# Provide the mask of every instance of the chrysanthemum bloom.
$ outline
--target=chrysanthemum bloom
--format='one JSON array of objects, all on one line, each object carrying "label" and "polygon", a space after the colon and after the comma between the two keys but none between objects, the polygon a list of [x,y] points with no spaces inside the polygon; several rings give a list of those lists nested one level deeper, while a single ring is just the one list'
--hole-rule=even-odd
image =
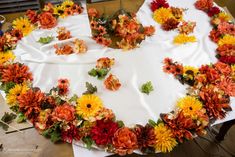
[{"label": "chrysanthemum bloom", "polygon": [[23,94],[25,94],[29,88],[28,88],[26,84],[17,84],[12,88],[11,88],[6,96],[6,98],[7,104],[12,105],[16,105],[17,103],[17,98]]},{"label": "chrysanthemum bloom", "polygon": [[195,26],[196,28],[196,23],[194,22],[189,22],[191,21],[185,22],[186,21],[182,22],[182,23],[179,27],[178,29],[181,34],[186,34],[187,35],[191,33],[193,33]]},{"label": "chrysanthemum bloom", "polygon": [[233,24],[231,24],[227,22],[222,22],[218,25],[217,30],[222,34],[228,34],[234,36],[235,36],[235,25]]},{"label": "chrysanthemum bloom", "polygon": [[150,5],[151,9],[153,12],[157,9],[162,8],[160,7],[167,8],[169,7],[169,4],[165,1],[167,0],[156,0],[152,1]]},{"label": "chrysanthemum bloom", "polygon": [[154,132],[154,128],[152,126],[148,125],[145,126],[137,125],[136,126],[134,129],[134,131],[137,137],[138,144],[138,148],[143,152],[144,152],[148,149],[155,149],[153,148],[156,142],[156,137]]},{"label": "chrysanthemum bloom", "polygon": [[63,141],[67,142],[72,143],[73,140],[79,141],[81,138],[79,134],[79,129],[75,126],[73,124],[69,124],[68,127],[63,130],[62,129],[61,136]]},{"label": "chrysanthemum bloom", "polygon": [[207,13],[209,17],[211,17],[220,13],[220,9],[218,7],[214,6],[215,7],[210,8],[208,12]]},{"label": "chrysanthemum bloom", "polygon": [[5,68],[4,68],[2,72],[2,76],[1,81],[5,83],[8,82],[13,82],[19,84],[20,84],[26,81],[31,81],[33,80],[32,75],[32,74],[29,70],[28,66],[22,64],[16,63],[9,65]]},{"label": "chrysanthemum bloom", "polygon": [[229,106],[230,99],[229,95],[225,94],[224,91],[223,91],[215,86],[211,85],[203,87],[202,87],[199,94],[201,100],[203,101],[204,107],[205,108],[210,119],[223,119],[225,116],[227,112],[225,111],[230,111],[231,109],[230,104]]},{"label": "chrysanthemum bloom", "polygon": [[173,41],[174,44],[185,44],[191,42],[196,42],[196,37],[194,36],[189,36],[184,34],[180,34],[176,36]]},{"label": "chrysanthemum bloom", "polygon": [[235,81],[233,80],[231,80],[233,79],[229,77],[225,77],[220,80],[222,81],[217,82],[217,87],[224,91],[227,95],[232,96],[234,97],[235,95]]},{"label": "chrysanthemum bloom", "polygon": [[53,13],[48,12],[44,12],[38,15],[38,17],[39,23],[41,28],[46,29],[50,29],[56,26],[57,24],[57,19],[51,14]]},{"label": "chrysanthemum bloom", "polygon": [[123,128],[118,129],[114,135],[112,142],[115,149],[115,152],[120,155],[123,156],[127,154],[132,154],[134,150],[138,148],[138,143],[137,138],[135,133],[128,128],[127,127],[123,127]]},{"label": "chrysanthemum bloom", "polygon": [[154,127],[154,131],[156,136],[156,142],[155,146],[154,146],[157,151],[160,151],[164,153],[172,151],[175,146],[177,145],[177,141],[176,140],[173,136],[173,134],[170,128],[166,126],[162,123],[158,124],[158,125]]},{"label": "chrysanthemum bloom", "polygon": [[177,101],[177,105],[182,111],[185,116],[189,116],[193,118],[196,118],[197,114],[197,112],[201,110],[202,108],[202,104],[199,100],[194,97],[190,96],[186,96],[186,97],[181,98]]},{"label": "chrysanthemum bloom", "polygon": [[3,36],[1,37],[0,38],[0,51],[3,52],[7,50],[11,50],[15,49],[16,45],[17,45],[17,41],[18,41],[17,37],[11,35],[9,32],[5,32]]},{"label": "chrysanthemum bloom", "polygon": [[214,82],[220,78],[220,75],[218,71],[214,68],[207,65],[202,65],[199,70],[201,74],[205,74],[206,78],[206,80],[209,82],[207,83],[211,83]]},{"label": "chrysanthemum bloom", "polygon": [[96,125],[92,127],[91,132],[91,137],[95,142],[97,145],[101,145],[105,146],[112,143],[112,139],[114,135],[114,134],[118,129],[118,124],[114,122],[109,120],[110,121],[98,120],[96,123]]},{"label": "chrysanthemum bloom", "polygon": [[200,10],[207,11],[213,7],[213,0],[197,0],[195,4],[195,7]]},{"label": "chrysanthemum bloom", "polygon": [[20,30],[14,29],[9,33],[13,36],[11,37],[15,37],[18,39],[16,40],[21,40],[23,38],[23,34]]},{"label": "chrysanthemum bloom", "polygon": [[215,68],[223,75],[227,76],[231,74],[232,70],[231,67],[227,64],[220,62],[218,62],[214,64]]},{"label": "chrysanthemum bloom", "polygon": [[161,27],[162,27],[163,30],[168,31],[175,29],[176,29],[179,23],[175,18],[171,18],[169,19],[168,19],[163,23]]},{"label": "chrysanthemum bloom", "polygon": [[235,37],[230,35],[226,35],[228,34],[224,35],[218,42],[218,45],[221,46],[225,44],[235,44]]},{"label": "chrysanthemum bloom", "polygon": [[235,45],[229,44],[225,44],[223,45],[218,47],[216,50],[220,57],[223,56],[235,56]]},{"label": "chrysanthemum bloom", "polygon": [[219,58],[219,62],[220,61],[227,64],[235,64],[235,56],[223,56]]},{"label": "chrysanthemum bloom", "polygon": [[73,42],[74,44],[74,52],[78,54],[80,53],[84,53],[87,52],[87,46],[84,40],[75,39]]},{"label": "chrysanthemum bloom", "polygon": [[72,46],[68,45],[63,45],[65,46],[60,47],[56,44],[57,45],[54,45],[55,50],[56,49],[55,53],[58,55],[68,55],[73,53],[73,49]]},{"label": "chrysanthemum bloom", "polygon": [[103,108],[103,104],[101,99],[98,96],[94,95],[82,95],[79,99],[78,97],[76,109],[78,115],[81,115],[84,119],[88,119],[94,117],[97,113],[97,112]]},{"label": "chrysanthemum bloom", "polygon": [[18,97],[19,106],[19,110],[24,113],[24,114],[30,121],[34,122],[39,114],[41,110],[41,105],[45,99],[45,94],[40,91],[41,90],[36,90],[30,89],[29,91],[24,94]]},{"label": "chrysanthemum bloom", "polygon": [[31,23],[35,24],[38,20],[38,16],[36,12],[36,11],[31,10],[27,10],[26,15],[29,19],[31,22]]},{"label": "chrysanthemum bloom", "polygon": [[174,18],[173,13],[172,15],[171,9],[167,8],[161,8],[156,10],[155,10],[153,14],[153,19],[160,24],[162,24],[168,20],[170,18]]},{"label": "chrysanthemum bloom", "polygon": [[64,40],[72,38],[71,33],[72,32],[68,31],[65,27],[58,27],[57,30],[57,35],[58,33],[57,38],[59,40]]},{"label": "chrysanthemum bloom", "polygon": [[172,133],[177,140],[181,143],[183,143],[185,139],[189,140],[193,139],[193,134],[188,130],[190,130],[194,129],[198,127],[195,122],[196,119],[193,120],[191,117],[187,116],[184,115],[182,111],[176,114],[178,115],[166,114],[162,114],[161,117],[164,122],[172,131]]},{"label": "chrysanthemum bloom", "polygon": [[174,17],[177,21],[182,21],[183,17],[183,9],[175,7],[172,7],[170,8],[172,13]]},{"label": "chrysanthemum bloom", "polygon": [[0,64],[3,64],[7,62],[11,62],[14,61],[15,57],[15,55],[10,51],[6,52],[0,52]]},{"label": "chrysanthemum bloom", "polygon": [[210,32],[210,36],[209,34],[210,39],[216,43],[219,41],[222,36],[222,34],[218,31],[214,29],[213,28]]},{"label": "chrysanthemum bloom", "polygon": [[13,24],[13,28],[19,30],[23,33],[23,36],[26,36],[33,31],[34,27],[30,22],[29,19],[24,17],[25,18],[21,17],[19,18],[18,18],[15,20],[14,20],[12,24]]},{"label": "chrysanthemum bloom", "polygon": [[111,59],[107,57],[102,57],[104,58],[99,58],[96,63],[96,68],[102,69],[103,68],[111,68],[111,66],[113,66],[115,62],[115,59],[113,58]]},{"label": "chrysanthemum bloom", "polygon": [[104,83],[105,87],[110,90],[114,91],[118,90],[121,86],[121,84],[118,78],[114,75],[110,74],[105,80]]},{"label": "chrysanthemum bloom", "polygon": [[67,103],[62,104],[64,105],[57,106],[54,110],[53,114],[52,115],[54,120],[59,121],[68,121],[66,122],[73,121],[75,118],[75,108],[69,104]]}]

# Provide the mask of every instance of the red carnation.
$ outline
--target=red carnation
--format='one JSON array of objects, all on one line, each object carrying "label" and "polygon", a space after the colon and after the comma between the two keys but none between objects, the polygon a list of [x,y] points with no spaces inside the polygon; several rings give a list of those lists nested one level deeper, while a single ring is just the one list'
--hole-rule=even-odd
[{"label": "red carnation", "polygon": [[115,132],[118,130],[118,124],[114,122],[109,120],[110,121],[99,120],[93,128],[92,126],[91,132],[91,136],[93,140],[94,140],[97,145],[106,145],[111,143]]},{"label": "red carnation", "polygon": [[207,13],[209,17],[211,17],[215,15],[220,13],[220,9],[217,7],[213,7],[209,9]]},{"label": "red carnation", "polygon": [[80,139],[79,133],[79,129],[75,126],[71,124],[70,124],[68,129],[62,131],[61,136],[62,136],[62,140],[66,142],[72,143],[73,139],[77,141],[81,140]]},{"label": "red carnation", "polygon": [[169,7],[169,4],[164,0],[153,0],[155,1],[151,2],[151,6],[150,4],[151,9],[153,12],[157,9],[162,8],[160,7],[167,8]]},{"label": "red carnation", "polygon": [[235,64],[235,56],[222,56],[224,57],[220,57],[219,60],[224,63],[229,64]]}]

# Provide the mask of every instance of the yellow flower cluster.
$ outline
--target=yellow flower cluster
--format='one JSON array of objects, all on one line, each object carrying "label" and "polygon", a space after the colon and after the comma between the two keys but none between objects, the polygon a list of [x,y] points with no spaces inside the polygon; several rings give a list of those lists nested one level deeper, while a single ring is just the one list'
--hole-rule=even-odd
[{"label": "yellow flower cluster", "polygon": [[223,12],[221,12],[218,14],[218,18],[224,21],[230,21],[231,19],[231,15],[230,17],[227,13]]},{"label": "yellow flower cluster", "polygon": [[10,51],[6,52],[0,52],[0,64],[3,64],[9,61],[13,61],[15,59],[15,55]]},{"label": "yellow flower cluster", "polygon": [[158,151],[164,152],[164,153],[172,151],[175,146],[177,145],[177,141],[176,140],[173,136],[173,134],[171,130],[166,126],[162,123],[158,124],[158,125],[154,127],[154,131],[156,136],[156,140],[155,149]]},{"label": "yellow flower cluster", "polygon": [[53,8],[54,10],[54,14],[60,16],[58,17],[64,18],[66,16],[65,12],[66,8],[71,8],[73,6],[74,2],[70,0],[68,0],[64,1],[61,5],[59,5]]},{"label": "yellow flower cluster", "polygon": [[235,44],[235,37],[227,34],[228,35],[223,36],[223,38],[222,38],[218,41],[218,45],[221,46],[225,44],[233,44],[231,45]]},{"label": "yellow flower cluster", "polygon": [[160,24],[162,24],[168,20],[166,19],[173,18],[174,18],[173,13],[172,15],[171,9],[167,8],[163,8],[162,6],[162,8],[155,10],[153,14],[153,19]]},{"label": "yellow flower cluster", "polygon": [[184,44],[190,42],[196,42],[196,37],[194,36],[189,36],[184,34],[181,34],[177,35],[174,39],[173,43],[176,44]]}]

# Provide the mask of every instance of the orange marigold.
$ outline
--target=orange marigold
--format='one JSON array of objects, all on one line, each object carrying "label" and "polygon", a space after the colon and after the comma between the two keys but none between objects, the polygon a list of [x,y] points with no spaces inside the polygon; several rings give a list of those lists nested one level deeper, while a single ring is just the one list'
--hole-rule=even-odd
[{"label": "orange marigold", "polygon": [[2,73],[2,77],[1,81],[5,83],[8,82],[13,82],[19,84],[20,84],[26,81],[31,81],[33,80],[32,75],[31,71],[30,73],[29,71],[29,67],[25,65],[17,63],[16,63],[9,65],[5,68],[3,69]]},{"label": "orange marigold", "polygon": [[123,156],[127,154],[131,154],[134,150],[138,148],[138,143],[137,138],[135,133],[128,128],[127,127],[123,127],[123,128],[118,129],[114,135],[112,142],[115,148],[115,152]]}]

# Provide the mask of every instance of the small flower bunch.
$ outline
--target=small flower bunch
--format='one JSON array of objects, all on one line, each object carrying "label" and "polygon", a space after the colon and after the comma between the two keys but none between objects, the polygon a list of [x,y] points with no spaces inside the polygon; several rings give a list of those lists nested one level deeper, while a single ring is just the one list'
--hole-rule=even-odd
[{"label": "small flower bunch", "polygon": [[196,23],[194,22],[187,22],[183,20],[183,15],[184,9],[173,7],[169,6],[169,5],[166,0],[153,0],[150,5],[150,7],[153,13],[153,18],[157,23],[161,24],[162,29],[166,31],[169,31],[174,30],[178,28],[178,30],[180,34],[175,37],[173,41],[173,43],[178,44],[184,44],[190,42],[195,42],[196,40],[195,36],[188,36],[189,33],[193,33],[194,27],[195,29]]},{"label": "small flower bunch", "polygon": [[[232,66],[221,62],[218,62],[214,64],[208,65],[203,65],[199,68],[196,68],[188,66],[183,66],[179,63],[175,62],[168,58],[164,59],[164,66],[163,68],[166,73],[170,73],[174,75],[176,79],[178,79],[181,83],[185,83],[191,86],[188,94],[194,96],[198,97],[206,110],[206,112],[210,119],[222,119],[225,115],[227,111],[231,110],[231,107],[229,105],[230,97],[235,95],[235,81],[233,78],[234,75],[232,71]],[[193,116],[193,113],[189,114]]]},{"label": "small flower bunch", "polygon": [[69,55],[74,53],[78,54],[87,52],[87,47],[84,41],[79,39],[75,39],[75,40],[67,44],[60,46],[58,44],[54,45],[55,50],[56,49],[55,53],[58,55]]},{"label": "small flower bunch", "polygon": [[[141,41],[145,39],[146,36],[152,36],[155,31],[154,27],[150,26],[151,27],[143,27],[137,20],[135,15],[134,14],[124,13],[120,11],[114,17],[110,19],[106,18],[103,16],[99,16],[99,14],[97,10],[93,8],[92,8],[88,10],[88,13],[90,17],[90,23],[94,40],[96,40],[96,42],[105,46],[109,46],[113,44],[115,44],[120,48],[126,50],[132,49],[136,48]],[[115,35],[118,40],[116,43],[113,43],[112,39]]]},{"label": "small flower bunch", "polygon": [[59,40],[64,40],[69,39],[73,36],[71,36],[71,32],[64,27],[58,27],[57,30],[57,35],[58,33],[57,38]]},{"label": "small flower bunch", "polygon": [[211,31],[209,36],[211,40],[218,44],[218,47],[216,51],[217,55],[216,56],[219,60],[220,61],[229,64],[235,64],[235,46],[234,48],[235,42],[235,25],[232,21],[232,19],[229,15],[222,11],[217,7],[213,5],[213,0],[198,0],[195,4],[196,8],[202,10],[207,13],[210,18],[211,16],[211,23],[213,27]]}]

